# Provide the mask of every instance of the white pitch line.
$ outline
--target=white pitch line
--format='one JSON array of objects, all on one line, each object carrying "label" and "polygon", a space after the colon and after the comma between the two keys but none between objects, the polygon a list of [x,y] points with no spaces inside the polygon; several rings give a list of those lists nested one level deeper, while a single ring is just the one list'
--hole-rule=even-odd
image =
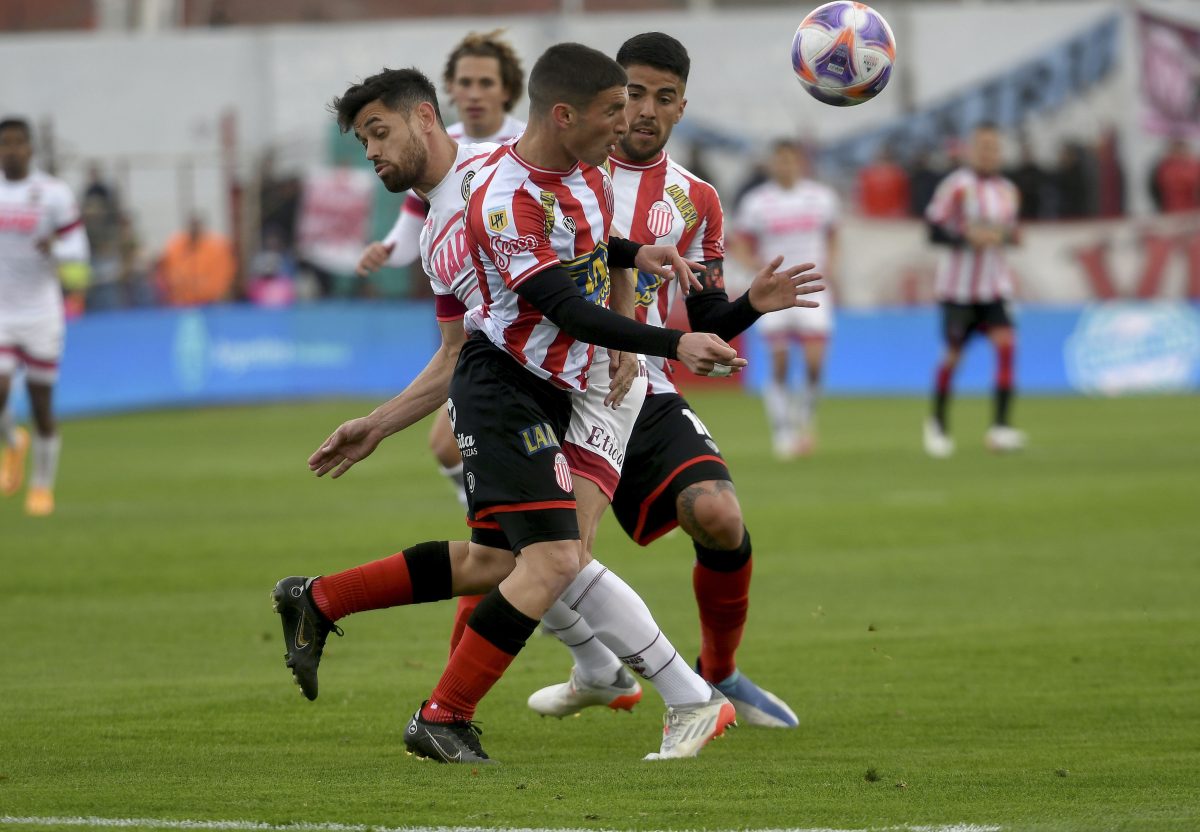
[{"label": "white pitch line", "polygon": [[[186,830],[222,830],[230,832],[496,832],[496,827],[432,827],[416,826],[394,827],[355,824],[319,823],[274,824],[240,820],[182,820],[147,818],[61,817],[28,817],[0,816],[0,826],[119,828],[177,829]],[[854,830],[823,828],[799,829],[766,829],[753,832],[1001,832],[1001,826],[968,824],[955,824],[936,826],[896,826]],[[579,829],[515,828],[503,832],[598,832],[597,830]]]}]

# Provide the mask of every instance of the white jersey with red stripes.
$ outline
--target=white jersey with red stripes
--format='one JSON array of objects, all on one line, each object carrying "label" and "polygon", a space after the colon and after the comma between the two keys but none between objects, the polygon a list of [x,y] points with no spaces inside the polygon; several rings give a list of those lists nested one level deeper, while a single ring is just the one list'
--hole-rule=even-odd
[{"label": "white jersey with red stripes", "polygon": [[[962,236],[971,225],[984,225],[1002,230],[1009,234],[1016,231],[1019,212],[1019,192],[1013,183],[1002,175],[981,176],[969,167],[962,167],[949,174],[938,186],[926,211],[926,218],[952,234]],[[936,273],[935,294],[939,301],[967,304],[992,302],[1012,298],[1014,283],[1002,245],[979,250],[966,246],[953,248],[944,254]]]},{"label": "white jersey with red stripes", "polygon": [[[723,215],[718,195],[711,185],[695,176],[662,152],[654,160],[637,164],[613,157],[609,160],[616,205],[613,223],[614,234],[642,244],[674,245],[684,258],[698,262],[721,259],[725,257]],[[635,310],[636,320],[658,326],[664,326],[677,294],[669,289],[662,291],[665,278],[640,271],[637,276]],[[663,357],[647,356],[649,394],[674,393],[676,389],[672,381],[671,363]]]},{"label": "white jersey with red stripes", "polygon": [[478,170],[499,145],[487,143],[460,144],[455,161],[447,175],[427,193],[429,211],[421,231],[420,245],[422,264],[435,294],[438,321],[461,320],[468,310],[481,304],[482,297],[467,243],[464,216],[472,182]]},{"label": "white jersey with red stripes", "polygon": [[565,171],[544,170],[522,160],[514,145],[504,145],[494,152],[474,176],[466,217],[467,238],[483,297],[480,326],[492,342],[509,353],[532,373],[561,387],[581,392],[587,389],[587,376],[594,348],[567,335],[514,291],[525,281],[547,269],[561,264],[572,276],[588,301],[608,307],[610,288],[607,244],[613,213],[613,186],[606,170],[580,163]]},{"label": "white jersey with red stripes", "polygon": [[[840,210],[839,200],[832,188],[812,180],[800,179],[787,189],[775,181],[768,181],[748,191],[743,198],[737,214],[737,232],[753,241],[760,260],[766,261],[782,254],[785,266],[813,262],[818,272],[827,267],[829,254],[829,235],[836,225]],[[823,292],[821,302],[824,306],[828,299]]]},{"label": "white jersey with red stripes", "polygon": [[[63,181],[39,171],[32,171],[25,179],[12,181],[0,176],[0,319],[12,321],[63,315],[63,303],[57,267],[59,259],[86,260],[88,256],[86,239],[79,210],[71,190]],[[42,251],[48,244],[50,251]]]},{"label": "white jersey with red stripes", "polygon": [[[392,228],[382,242],[391,248],[388,265],[400,267],[413,262],[418,255],[420,231],[428,210],[425,201],[410,191],[402,204],[400,213]],[[447,133],[458,142],[476,144],[504,144],[517,138],[525,131],[526,123],[507,114],[499,129],[490,136],[479,138],[467,136],[463,121],[447,127]]]}]

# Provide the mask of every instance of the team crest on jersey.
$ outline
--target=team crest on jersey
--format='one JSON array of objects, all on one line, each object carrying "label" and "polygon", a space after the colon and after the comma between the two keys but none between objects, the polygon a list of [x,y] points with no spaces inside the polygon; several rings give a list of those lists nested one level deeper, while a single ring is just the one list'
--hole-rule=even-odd
[{"label": "team crest on jersey", "polygon": [[614,211],[615,201],[613,188],[610,177],[603,177],[603,190],[607,213],[611,215]]},{"label": "team crest on jersey", "polygon": [[460,190],[461,197],[465,202],[469,200],[471,189],[471,183],[475,175],[475,171],[469,171],[464,177]]},{"label": "team crest on jersey", "polygon": [[551,235],[555,224],[555,209],[556,197],[554,193],[547,191],[540,191],[540,201],[542,205],[545,217],[544,224],[544,233],[548,239]]},{"label": "team crest on jersey", "polygon": [[576,224],[574,219],[569,216],[564,216],[563,223],[564,227],[569,231],[571,235],[576,235]]},{"label": "team crest on jersey", "polygon": [[559,486],[566,492],[571,492],[572,488],[571,472],[569,464],[564,454],[558,452],[554,459],[554,467],[556,480]]},{"label": "team crest on jersey", "polygon": [[647,229],[656,238],[661,238],[667,236],[673,228],[674,220],[674,215],[669,204],[664,200],[657,200],[648,210],[646,219]]},{"label": "team crest on jersey", "polygon": [[495,233],[501,232],[506,229],[509,223],[507,209],[503,208],[499,208],[488,212],[487,217],[489,230]]},{"label": "team crest on jersey", "polygon": [[519,432],[526,453],[531,456],[543,450],[560,447],[555,431],[548,423],[544,422],[524,429]]},{"label": "team crest on jersey", "polygon": [[665,282],[665,277],[638,270],[635,291],[635,305],[641,307],[648,307],[653,304],[658,290]]},{"label": "team crest on jersey", "polygon": [[690,230],[697,225],[699,219],[697,210],[687,194],[678,184],[672,184],[665,189],[678,209],[684,221],[686,230]]}]

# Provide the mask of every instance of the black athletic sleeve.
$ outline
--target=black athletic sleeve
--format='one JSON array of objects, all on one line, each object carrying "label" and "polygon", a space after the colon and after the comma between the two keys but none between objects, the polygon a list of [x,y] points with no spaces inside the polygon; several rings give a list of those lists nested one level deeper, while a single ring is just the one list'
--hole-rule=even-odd
[{"label": "black athletic sleeve", "polygon": [[955,233],[948,230],[943,226],[935,223],[928,222],[930,243],[958,248],[966,246],[966,239],[964,235]]},{"label": "black athletic sleeve", "polygon": [[643,245],[618,237],[610,237],[608,241],[608,262],[611,268],[634,268],[636,254]]},{"label": "black athletic sleeve", "polygon": [[749,328],[762,315],[751,306],[748,291],[734,301],[729,301],[724,285],[722,259],[704,261],[705,271],[699,278],[703,286],[702,290],[693,292],[686,296],[685,302],[689,323],[693,331],[713,333],[727,341]]},{"label": "black athletic sleeve", "polygon": [[626,352],[639,353],[676,359],[678,342],[684,333],[678,330],[655,327],[637,322],[590,302],[581,295],[578,286],[562,266],[553,266],[529,278],[518,286],[515,291],[524,300],[534,306],[568,335],[580,341]]}]

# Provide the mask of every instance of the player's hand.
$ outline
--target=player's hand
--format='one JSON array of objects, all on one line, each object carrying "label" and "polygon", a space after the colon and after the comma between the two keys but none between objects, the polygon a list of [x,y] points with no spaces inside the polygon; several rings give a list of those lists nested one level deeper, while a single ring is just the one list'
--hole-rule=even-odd
[{"label": "player's hand", "polygon": [[391,254],[395,244],[385,244],[381,242],[373,242],[363,251],[356,269],[356,274],[360,277],[365,277],[377,271],[386,265],[387,261]]},{"label": "player's hand", "polygon": [[779,271],[783,258],[779,255],[756,274],[748,291],[750,304],[759,314],[795,307],[813,308],[820,305],[814,300],[808,300],[803,296],[823,291],[825,287],[817,282],[824,278],[820,273],[811,272],[815,264],[805,263]]},{"label": "player's hand", "polygon": [[639,362],[636,354],[609,350],[609,363],[610,389],[604,400],[604,405],[615,410],[620,406],[638,376],[639,370]]},{"label": "player's hand", "polygon": [[375,431],[370,417],[361,417],[344,422],[308,459],[308,467],[320,477],[331,471],[333,480],[340,477],[356,463],[366,458],[376,449],[383,437]]},{"label": "player's hand", "polygon": [[704,288],[696,275],[705,271],[703,264],[685,260],[673,245],[643,245],[639,249],[635,258],[635,266],[638,270],[667,278],[677,278],[681,293],[688,294],[694,289],[698,291]]},{"label": "player's hand", "polygon": [[699,375],[708,375],[721,376],[736,372],[747,365],[747,361],[737,356],[737,351],[716,335],[709,333],[685,333],[680,340],[677,349],[677,358],[692,372]]}]

